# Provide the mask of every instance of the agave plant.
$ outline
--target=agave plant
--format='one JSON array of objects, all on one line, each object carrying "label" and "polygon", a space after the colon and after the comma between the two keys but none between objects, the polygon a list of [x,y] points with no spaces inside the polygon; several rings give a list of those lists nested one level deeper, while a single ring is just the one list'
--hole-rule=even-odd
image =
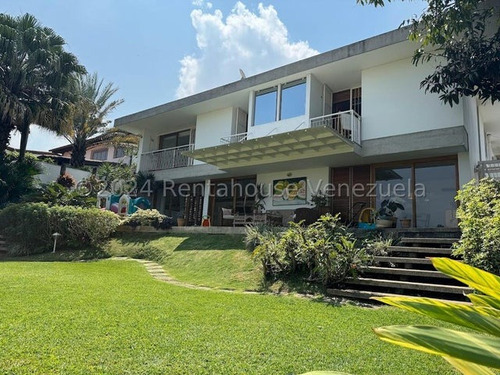
[{"label": "agave plant", "polygon": [[[469,375],[495,375],[494,370],[500,369],[500,277],[454,260],[447,258],[433,258],[432,262],[435,268],[445,274],[462,282],[480,293],[466,295],[473,304],[470,304],[417,297],[380,297],[375,299],[393,306],[464,327],[470,331],[460,331],[452,329],[430,326],[388,326],[374,329],[375,334],[383,340],[401,346],[441,356],[460,372]],[[334,375],[338,372],[311,372],[306,375]]]}]

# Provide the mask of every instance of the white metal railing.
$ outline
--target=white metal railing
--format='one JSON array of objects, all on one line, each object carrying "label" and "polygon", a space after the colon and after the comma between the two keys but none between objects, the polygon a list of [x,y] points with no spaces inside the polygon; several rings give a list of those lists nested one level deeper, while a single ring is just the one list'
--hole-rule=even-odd
[{"label": "white metal railing", "polygon": [[240,133],[231,135],[226,137],[222,137],[219,141],[223,144],[238,143],[247,140],[248,134],[247,132],[243,132],[245,133]]},{"label": "white metal railing", "polygon": [[361,146],[361,116],[353,110],[340,112],[318,117],[310,119],[310,128],[319,127],[328,127],[332,129],[342,137]]},{"label": "white metal railing", "polygon": [[478,173],[479,180],[486,177],[490,177],[495,179],[500,180],[500,160],[492,160],[490,161],[483,161],[479,162],[476,168],[476,172]]},{"label": "white metal railing", "polygon": [[185,156],[181,153],[194,149],[194,144],[187,145],[171,148],[152,151],[144,153],[141,156],[140,170],[147,171],[155,171],[189,166],[193,164],[193,159],[187,156]]}]

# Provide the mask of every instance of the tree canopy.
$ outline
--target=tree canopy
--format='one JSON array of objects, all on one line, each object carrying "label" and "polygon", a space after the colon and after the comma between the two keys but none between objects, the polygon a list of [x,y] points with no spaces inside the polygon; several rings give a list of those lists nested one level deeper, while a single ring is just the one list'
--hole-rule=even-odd
[{"label": "tree canopy", "polygon": [[[421,82],[421,87],[432,93],[437,93],[442,101],[450,105],[458,103],[461,96],[477,97],[484,102],[489,101],[493,103],[500,100],[500,0],[426,0],[427,7],[422,14],[404,22],[410,26],[410,40],[420,43],[420,47],[414,52],[413,61],[415,65],[425,62],[436,61],[436,69]],[[370,4],[376,6],[383,6],[387,3],[397,0],[357,0],[361,5]]]},{"label": "tree canopy", "polygon": [[0,13],[0,155],[3,155],[9,141],[11,131],[15,129],[19,130],[21,134],[20,160],[24,157],[30,125],[35,123],[43,127],[56,131],[60,133],[66,124],[66,120],[72,101],[73,96],[69,90],[69,84],[76,74],[85,73],[85,68],[79,64],[76,57],[65,50],[65,40],[51,29],[40,24],[35,17],[29,14],[15,17]]},{"label": "tree canopy", "polygon": [[124,101],[121,99],[112,99],[118,89],[111,83],[105,84],[103,80],[98,78],[98,74],[94,73],[89,75],[82,75],[76,80],[72,89],[73,93],[77,96],[77,103],[73,106],[70,118],[71,127],[68,130],[67,135],[71,140],[73,147],[71,159],[71,166],[81,167],[84,163],[87,144],[87,139],[103,131],[109,123],[107,116],[119,105]]}]

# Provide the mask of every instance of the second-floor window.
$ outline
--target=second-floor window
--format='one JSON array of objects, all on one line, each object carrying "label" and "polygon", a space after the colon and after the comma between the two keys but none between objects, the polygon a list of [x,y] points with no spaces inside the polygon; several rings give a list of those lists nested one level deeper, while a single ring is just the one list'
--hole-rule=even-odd
[{"label": "second-floor window", "polygon": [[108,158],[108,150],[107,148],[103,148],[101,149],[93,150],[91,154],[91,159],[96,160],[107,160]]},{"label": "second-floor window", "polygon": [[160,136],[159,141],[159,149],[166,149],[189,145],[190,141],[190,136],[191,130],[186,130],[184,131],[167,134]]},{"label": "second-floor window", "polygon": [[256,92],[254,107],[254,125],[260,125],[276,121],[283,120],[304,115],[306,107],[306,79],[302,79]]},{"label": "second-floor window", "polygon": [[114,158],[120,158],[125,156],[125,148],[123,147],[116,147],[114,150]]}]

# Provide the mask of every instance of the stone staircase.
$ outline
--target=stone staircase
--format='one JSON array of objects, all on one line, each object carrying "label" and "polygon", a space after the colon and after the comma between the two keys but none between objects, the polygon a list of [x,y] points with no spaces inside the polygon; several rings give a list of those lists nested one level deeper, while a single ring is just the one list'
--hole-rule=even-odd
[{"label": "stone staircase", "polygon": [[463,284],[435,270],[428,257],[451,257],[453,243],[457,241],[460,235],[459,231],[429,230],[415,230],[399,233],[400,239],[396,245],[389,247],[387,256],[376,256],[374,265],[366,267],[358,278],[346,280],[339,288],[326,290],[330,296],[360,299],[367,299],[378,296],[422,296],[455,301],[468,301],[464,295],[473,291]]}]

